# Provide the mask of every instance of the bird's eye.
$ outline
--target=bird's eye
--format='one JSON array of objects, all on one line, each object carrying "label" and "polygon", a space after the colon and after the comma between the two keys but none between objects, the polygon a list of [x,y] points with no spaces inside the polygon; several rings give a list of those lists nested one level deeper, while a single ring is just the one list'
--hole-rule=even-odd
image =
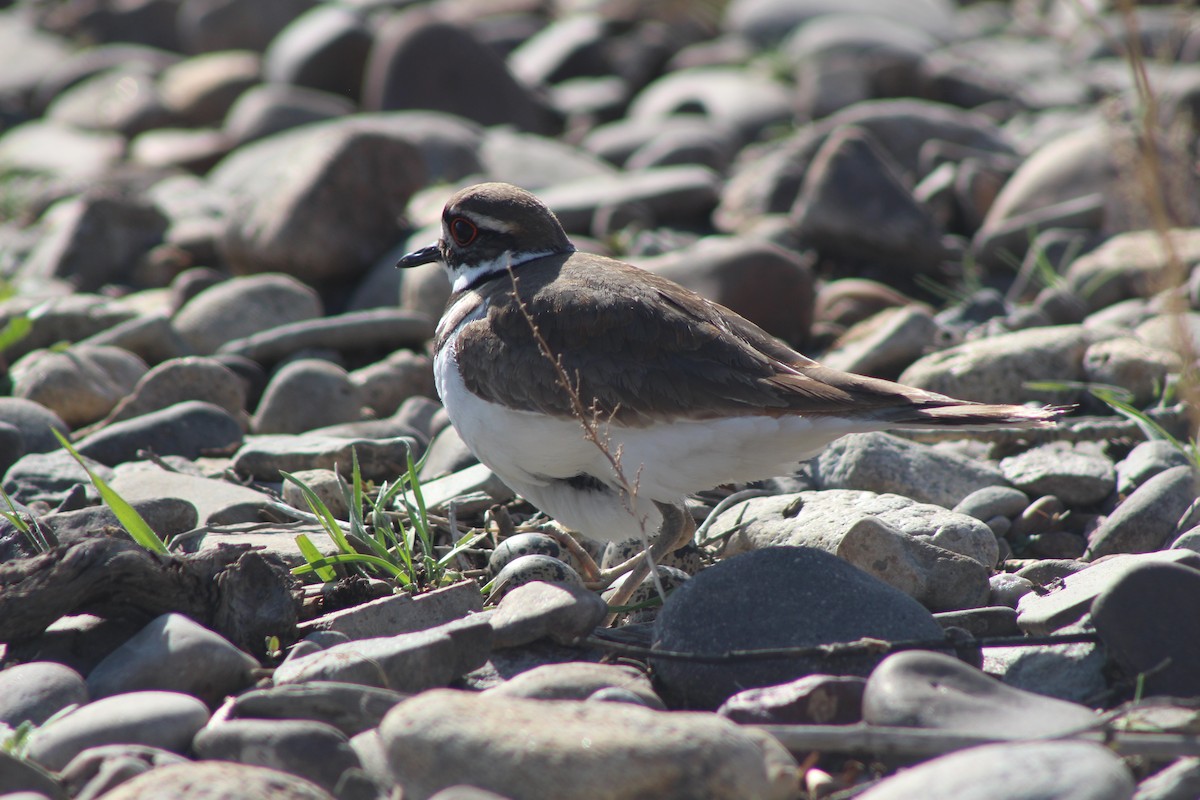
[{"label": "bird's eye", "polygon": [[478,233],[477,227],[470,221],[463,217],[457,217],[450,222],[449,231],[456,243],[460,246],[467,246],[475,239]]}]

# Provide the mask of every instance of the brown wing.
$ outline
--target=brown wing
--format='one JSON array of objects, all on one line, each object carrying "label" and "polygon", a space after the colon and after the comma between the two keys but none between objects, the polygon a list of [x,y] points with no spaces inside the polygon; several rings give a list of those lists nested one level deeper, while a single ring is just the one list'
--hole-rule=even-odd
[{"label": "brown wing", "polygon": [[[577,389],[583,405],[627,425],[644,425],[667,419],[701,419],[752,414],[798,414],[876,416],[901,422],[926,417],[920,409],[971,404],[889,382],[827,369],[790,348],[740,316],[669,281],[623,263],[593,255],[573,254],[526,263],[516,271],[518,292],[529,315],[536,319],[539,337]],[[467,388],[481,397],[516,408],[565,417],[573,416],[571,399],[550,357],[544,352],[531,356],[532,326],[513,298],[513,283],[503,276],[483,291],[493,300],[487,318],[466,325],[456,342]]]}]

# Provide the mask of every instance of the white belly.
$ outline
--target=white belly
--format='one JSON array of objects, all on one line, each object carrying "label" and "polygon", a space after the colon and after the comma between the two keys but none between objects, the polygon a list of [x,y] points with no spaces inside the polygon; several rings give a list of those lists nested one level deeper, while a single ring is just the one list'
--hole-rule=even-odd
[{"label": "white belly", "polygon": [[[617,541],[656,534],[662,517],[650,500],[679,505],[686,495],[725,483],[753,481],[790,473],[800,461],[810,458],[839,436],[863,428],[844,419],[754,416],[702,421],[679,420],[637,429],[603,422],[596,427],[600,438],[619,461],[619,475],[601,447],[589,440],[581,423],[508,408],[482,399],[468,391],[459,372],[450,341],[434,359],[437,390],[453,424],[471,451],[513,490],[568,527],[598,540]],[[609,487],[608,491],[575,488],[563,480],[581,475],[594,476]]]}]

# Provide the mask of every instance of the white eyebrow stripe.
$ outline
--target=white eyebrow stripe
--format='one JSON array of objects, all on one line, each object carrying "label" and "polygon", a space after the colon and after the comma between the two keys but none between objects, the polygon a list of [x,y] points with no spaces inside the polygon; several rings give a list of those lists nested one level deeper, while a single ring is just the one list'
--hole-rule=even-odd
[{"label": "white eyebrow stripe", "polygon": [[462,212],[458,215],[465,217],[475,223],[477,227],[484,228],[505,233],[511,233],[516,230],[516,226],[510,222],[497,218],[475,212]]}]

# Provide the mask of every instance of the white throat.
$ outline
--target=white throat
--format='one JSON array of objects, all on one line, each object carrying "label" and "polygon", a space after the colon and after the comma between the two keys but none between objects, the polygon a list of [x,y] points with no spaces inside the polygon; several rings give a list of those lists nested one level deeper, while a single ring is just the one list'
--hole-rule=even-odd
[{"label": "white throat", "polygon": [[550,255],[555,251],[544,250],[523,252],[514,256],[513,251],[505,251],[493,259],[452,267],[442,262],[451,281],[452,291],[456,293],[462,291],[480,279],[505,272],[524,263]]}]

